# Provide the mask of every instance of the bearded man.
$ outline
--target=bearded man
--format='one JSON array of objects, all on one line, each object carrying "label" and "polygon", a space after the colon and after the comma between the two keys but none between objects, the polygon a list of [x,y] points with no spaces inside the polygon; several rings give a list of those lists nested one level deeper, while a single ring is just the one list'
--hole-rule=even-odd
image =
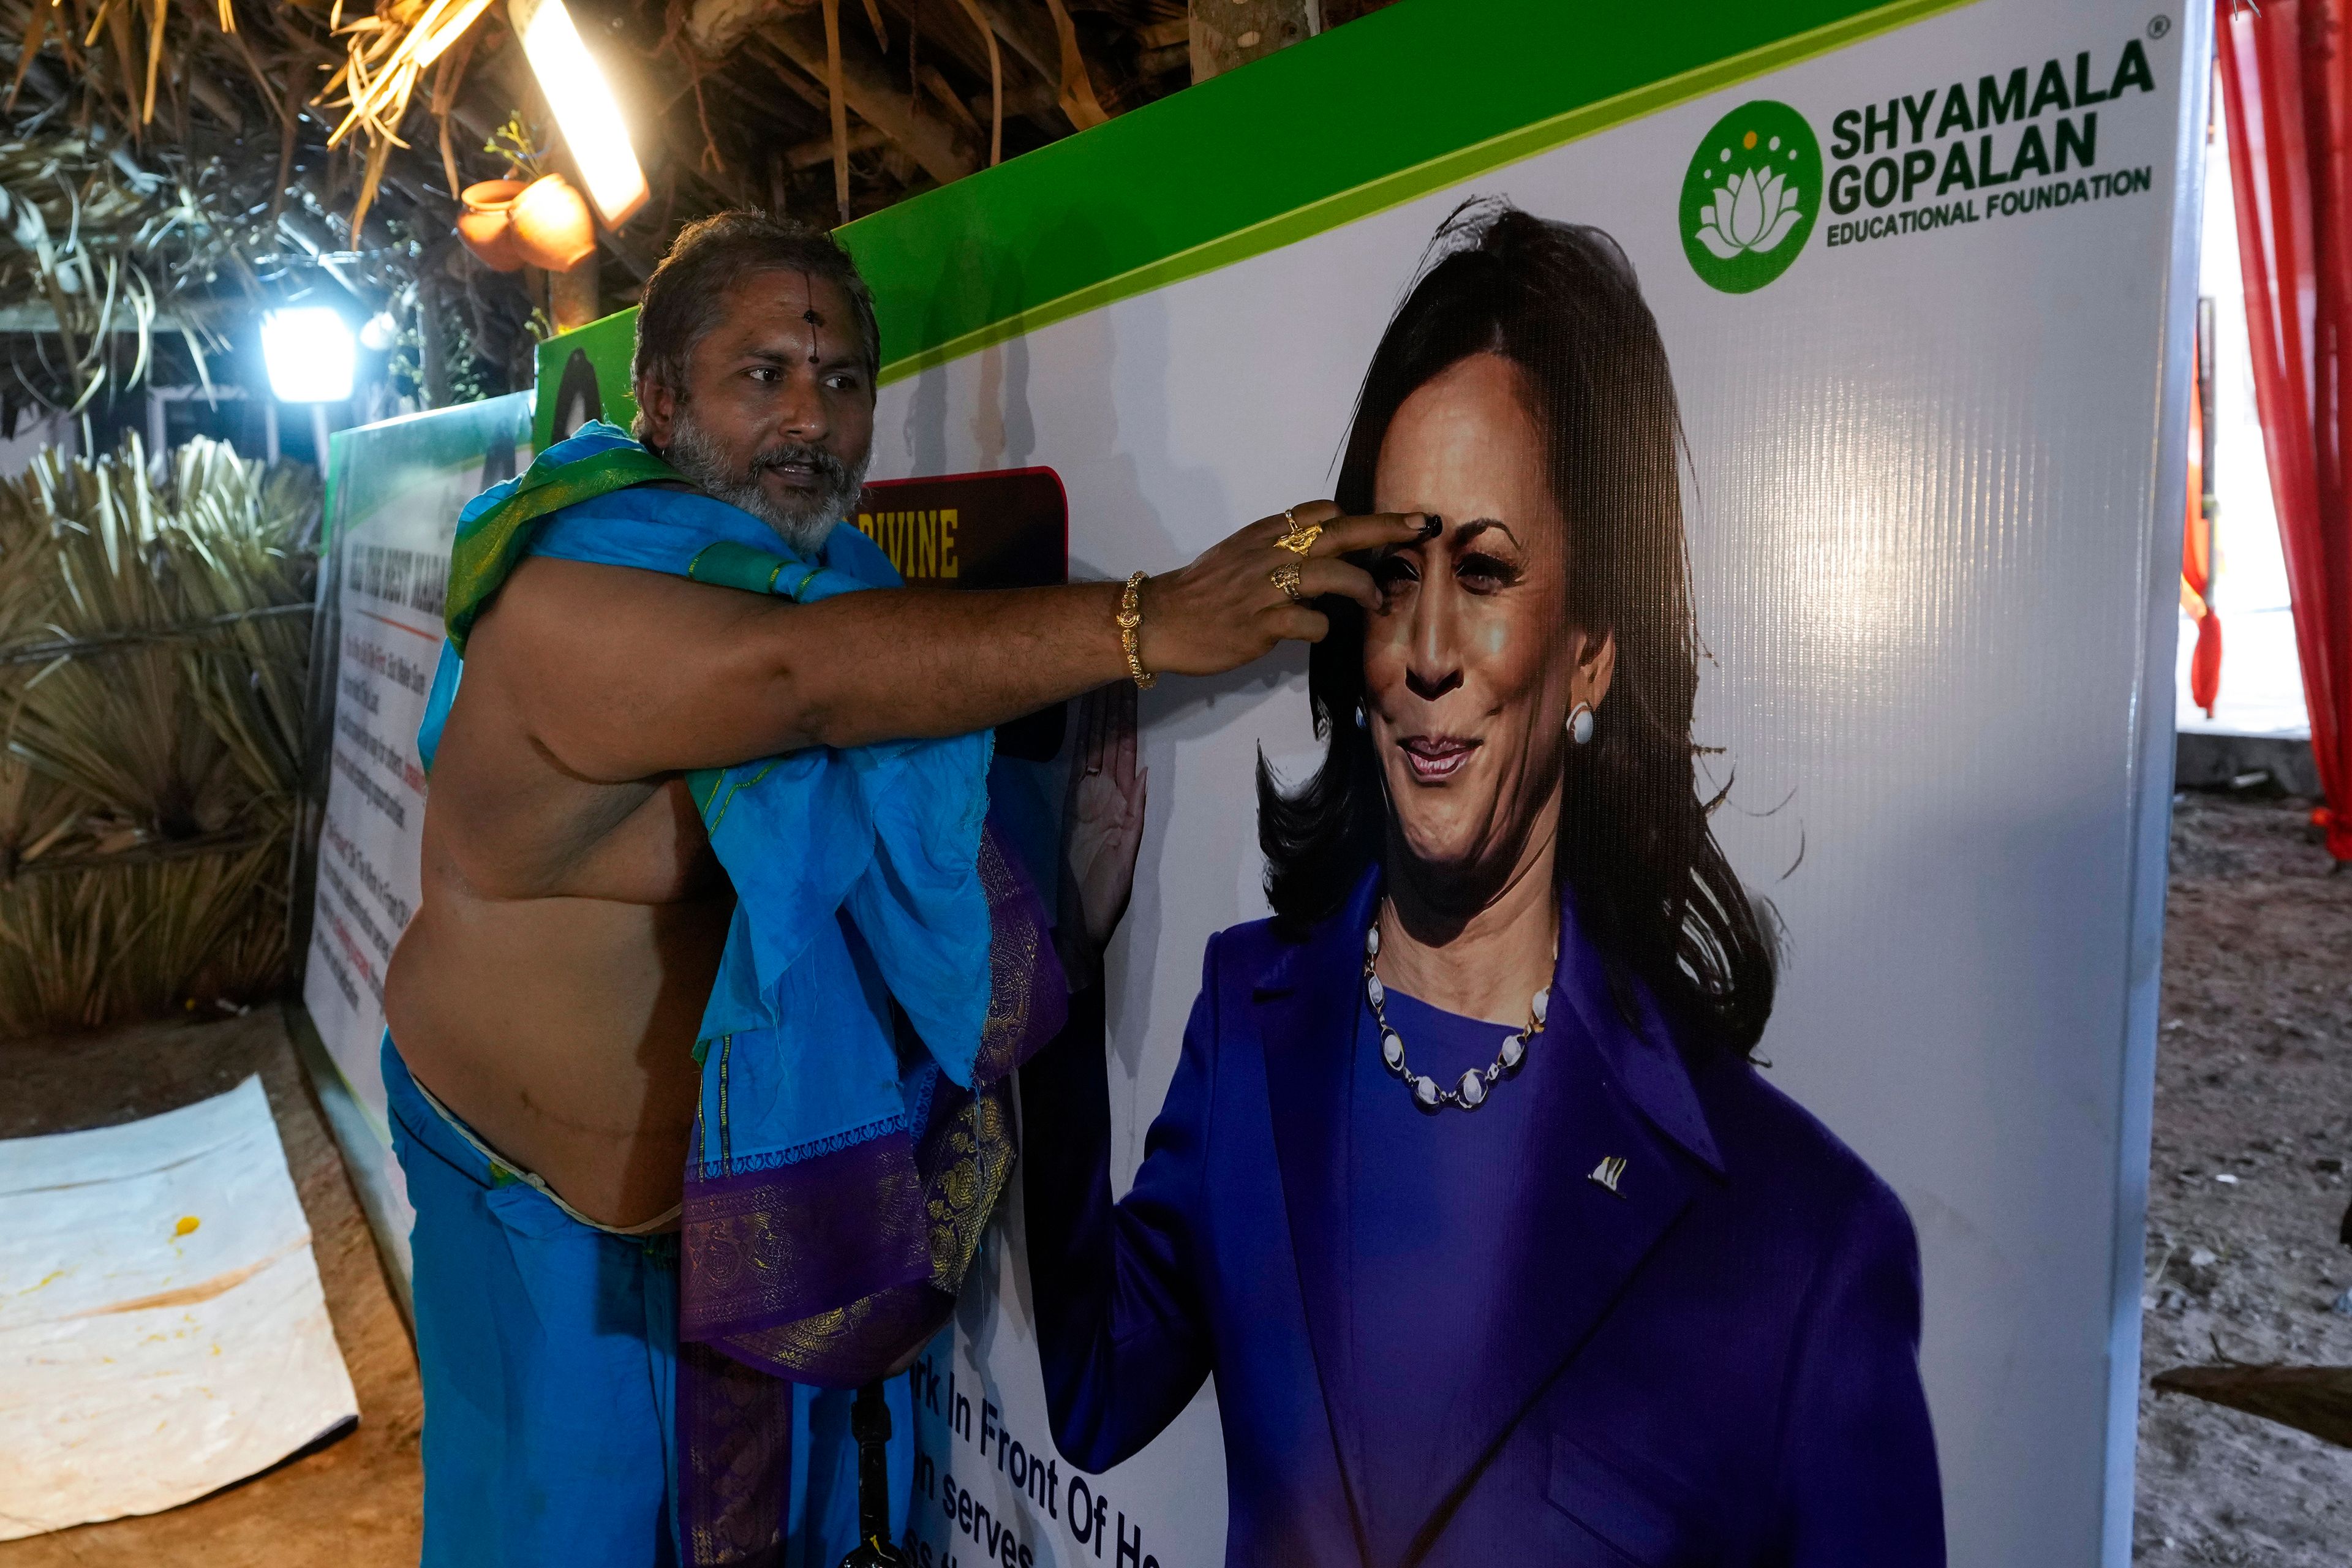
[{"label": "bearded man", "polygon": [[845,253],[815,229],[738,212],[689,226],[646,286],[635,345],[636,439],[594,425],[465,509],[452,563],[446,648],[419,744],[431,772],[420,907],[389,967],[383,1069],[413,1206],[416,1331],[425,1394],[426,1565],[831,1563],[845,1514],[829,1457],[788,1458],[814,1418],[802,1383],[848,1388],[901,1369],[942,1320],[987,1208],[1009,1163],[1006,1075],[1059,1021],[1066,994],[1040,905],[984,822],[989,728],[1115,680],[1221,673],[1326,629],[1315,596],[1376,600],[1368,574],[1339,557],[1415,537],[1419,518],[1343,518],[1321,501],[1247,526],[1177,572],[1113,583],[985,593],[910,592],[846,518],[868,465],[880,348],[870,297]]}]

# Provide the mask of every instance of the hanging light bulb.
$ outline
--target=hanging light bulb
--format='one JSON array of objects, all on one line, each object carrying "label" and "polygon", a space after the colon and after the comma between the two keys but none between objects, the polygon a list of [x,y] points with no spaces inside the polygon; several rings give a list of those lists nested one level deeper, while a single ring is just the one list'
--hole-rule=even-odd
[{"label": "hanging light bulb", "polygon": [[599,215],[608,226],[617,226],[644,205],[649,192],[618,106],[602,69],[587,49],[562,0],[509,0],[509,18]]},{"label": "hanging light bulb", "polygon": [[265,363],[273,394],[282,402],[320,404],[345,400],[352,395],[357,347],[352,331],[339,312],[329,307],[312,306],[273,310],[264,317],[260,330]]}]

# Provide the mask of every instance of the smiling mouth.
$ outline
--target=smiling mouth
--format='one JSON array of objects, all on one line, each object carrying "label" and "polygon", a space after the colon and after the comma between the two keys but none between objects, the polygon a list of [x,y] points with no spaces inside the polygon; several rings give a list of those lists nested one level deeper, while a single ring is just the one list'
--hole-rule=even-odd
[{"label": "smiling mouth", "polygon": [[798,489],[814,489],[822,484],[823,479],[814,465],[787,462],[768,465],[765,471],[777,476],[785,485]]},{"label": "smiling mouth", "polygon": [[1397,743],[1416,783],[1433,784],[1445,781],[1460,771],[1481,742],[1451,736],[1423,736],[1401,739]]}]

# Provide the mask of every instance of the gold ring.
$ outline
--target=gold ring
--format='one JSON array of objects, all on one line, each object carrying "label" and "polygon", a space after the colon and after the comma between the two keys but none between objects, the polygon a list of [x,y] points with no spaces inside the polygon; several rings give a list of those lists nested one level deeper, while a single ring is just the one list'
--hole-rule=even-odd
[{"label": "gold ring", "polygon": [[1286,509],[1283,515],[1291,527],[1274,542],[1276,546],[1303,557],[1308,554],[1324,528],[1319,523],[1303,523],[1297,520],[1292,510]]},{"label": "gold ring", "polygon": [[1270,581],[1286,595],[1294,603],[1303,600],[1301,586],[1303,574],[1301,566],[1295,563],[1286,563],[1274,569],[1270,575]]}]

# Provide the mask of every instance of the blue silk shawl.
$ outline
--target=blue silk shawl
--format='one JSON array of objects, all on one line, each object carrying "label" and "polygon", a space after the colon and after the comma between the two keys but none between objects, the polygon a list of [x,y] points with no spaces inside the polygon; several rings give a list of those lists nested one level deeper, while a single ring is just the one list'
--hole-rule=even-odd
[{"label": "blue silk shawl", "polygon": [[[1066,995],[1034,889],[985,824],[992,734],[805,750],[688,774],[689,788],[738,901],[695,1051],[704,1068],[682,1220],[682,1333],[770,1373],[848,1387],[894,1369],[942,1322],[1013,1158],[1007,1075],[1061,1026]],[[754,516],[700,494],[646,485],[644,448],[601,422],[543,452],[526,474],[486,491],[463,510],[453,563],[452,642],[445,646],[419,740],[428,769],[463,673],[459,637],[512,564],[529,554],[645,570],[785,596],[803,604],[901,582],[884,554],[853,526],[836,525],[818,563],[800,558]],[[604,489],[566,478],[618,467],[640,470]],[[462,624],[454,589],[471,572]]]}]

